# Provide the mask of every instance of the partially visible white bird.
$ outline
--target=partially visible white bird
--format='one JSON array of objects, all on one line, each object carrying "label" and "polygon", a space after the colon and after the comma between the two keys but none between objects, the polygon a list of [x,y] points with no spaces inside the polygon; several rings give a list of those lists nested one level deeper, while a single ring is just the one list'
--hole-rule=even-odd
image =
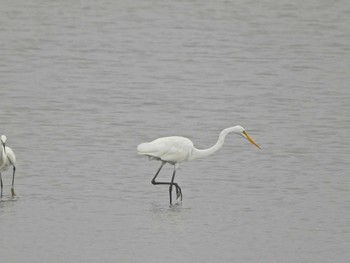
[{"label": "partially visible white bird", "polygon": [[12,196],[15,196],[14,187],[14,181],[16,168],[15,165],[16,161],[16,157],[13,151],[10,147],[6,146],[6,141],[7,139],[5,135],[1,135],[0,139],[1,143],[0,158],[0,174],[1,194],[2,197],[3,188],[3,185],[1,172],[7,170],[12,164],[13,168],[13,172],[12,183],[11,192]]},{"label": "partially visible white bird", "polygon": [[[191,140],[187,138],[179,136],[163,137],[157,139],[151,142],[143,143],[139,144],[137,148],[138,154],[148,156],[149,158],[161,161],[161,165],[151,182],[155,185],[158,184],[169,185],[170,205],[172,204],[172,189],[174,185],[176,189],[177,198],[181,197],[182,202],[182,191],[178,184],[174,181],[176,170],[181,162],[207,157],[219,150],[223,146],[226,135],[232,132],[236,133],[249,140],[253,144],[260,149],[260,147],[248,134],[242,126],[235,126],[223,130],[220,134],[218,140],[215,145],[207,149],[199,149],[195,148]],[[171,182],[157,182],[156,179],[162,167],[167,163],[174,165],[174,169]]]}]

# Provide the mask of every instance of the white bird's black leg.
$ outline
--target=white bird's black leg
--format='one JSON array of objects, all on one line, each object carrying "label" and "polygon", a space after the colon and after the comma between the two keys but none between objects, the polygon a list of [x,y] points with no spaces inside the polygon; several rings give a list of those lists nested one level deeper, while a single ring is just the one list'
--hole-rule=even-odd
[{"label": "white bird's black leg", "polygon": [[160,167],[157,172],[153,178],[151,182],[153,183],[151,184],[155,184],[154,185],[158,183],[155,181],[155,180],[163,166],[165,165],[165,161],[164,163],[163,161]]},{"label": "white bird's black leg", "polygon": [[3,184],[1,172],[0,173],[0,180],[1,192],[1,196],[0,197],[2,197],[3,188]]},{"label": "white bird's black leg", "polygon": [[176,170],[175,168],[172,176],[172,178],[169,188],[170,203],[170,205],[172,205],[172,190],[174,183],[174,181]]},{"label": "white bird's black leg", "polygon": [[180,187],[174,180],[176,169],[174,169],[173,177],[171,182],[158,182],[156,181],[156,177],[157,177],[160,171],[165,164],[163,161],[160,167],[155,175],[151,181],[153,185],[161,184],[162,185],[169,185],[170,199],[170,204],[172,204],[172,199],[171,195],[172,189],[173,184],[176,188],[177,200],[180,196],[182,202],[182,192]]},{"label": "white bird's black leg", "polygon": [[16,196],[15,192],[14,191],[14,181],[16,168],[13,164],[13,174],[12,183],[11,192],[12,196]]}]

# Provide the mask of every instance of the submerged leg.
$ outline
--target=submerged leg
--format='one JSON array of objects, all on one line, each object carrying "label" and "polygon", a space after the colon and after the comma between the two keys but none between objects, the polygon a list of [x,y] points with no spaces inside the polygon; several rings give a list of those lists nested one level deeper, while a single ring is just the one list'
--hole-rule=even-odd
[{"label": "submerged leg", "polygon": [[169,188],[170,203],[170,205],[172,205],[172,189],[174,184],[174,180],[176,171],[176,168],[174,168],[174,172],[173,173],[171,182]]},{"label": "submerged leg", "polygon": [[1,172],[0,173],[0,178],[1,192],[1,196],[0,197],[2,197],[3,188],[3,184]]},{"label": "submerged leg", "polygon": [[11,192],[12,196],[16,196],[15,192],[14,191],[14,181],[16,168],[13,164],[13,174],[12,183]]},{"label": "submerged leg", "polygon": [[[182,202],[182,193],[181,189],[177,183],[175,182],[174,181],[175,174],[176,170],[176,168],[174,168],[174,172],[173,174],[172,181],[170,182],[158,182],[155,180],[163,166],[165,165],[165,161],[164,163],[163,161],[160,167],[157,172],[153,178],[151,182],[155,185],[159,184],[164,185],[169,185],[170,199],[170,204],[172,204],[172,200],[171,193],[173,184],[176,188],[177,200],[180,196]],[[171,187],[171,191],[170,189]]]}]

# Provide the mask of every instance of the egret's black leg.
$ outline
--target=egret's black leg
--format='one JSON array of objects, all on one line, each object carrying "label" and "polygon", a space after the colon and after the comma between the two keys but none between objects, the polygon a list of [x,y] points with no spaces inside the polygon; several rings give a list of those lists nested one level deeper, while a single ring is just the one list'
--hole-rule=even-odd
[{"label": "egret's black leg", "polygon": [[158,183],[155,181],[155,180],[163,166],[165,165],[165,161],[164,163],[163,161],[160,167],[157,172],[153,178],[151,182],[153,183],[151,184],[155,184],[154,185]]},{"label": "egret's black leg", "polygon": [[3,184],[1,172],[0,173],[0,180],[1,192],[1,196],[0,197],[2,197],[3,188]]},{"label": "egret's black leg", "polygon": [[170,203],[170,205],[172,205],[172,190],[174,183],[174,181],[176,170],[174,167],[174,171],[173,173],[171,182],[169,188]]},{"label": "egret's black leg", "polygon": [[[182,193],[181,189],[177,183],[173,181],[175,174],[175,168],[174,171],[172,181],[173,182],[158,182],[156,181],[156,177],[157,177],[160,171],[165,164],[163,161],[160,167],[157,172],[153,178],[151,182],[155,185],[159,184],[164,185],[174,185],[176,188],[177,200],[180,196],[182,202]],[[172,203],[171,201],[170,199],[170,203]],[[170,198],[171,200],[171,197]]]},{"label": "egret's black leg", "polygon": [[173,184],[176,188],[176,198],[177,200],[180,196],[181,198],[180,200],[182,201],[182,196],[183,198],[182,193],[180,186],[175,182]]},{"label": "egret's black leg", "polygon": [[16,196],[15,192],[14,191],[14,181],[16,168],[13,164],[13,174],[12,183],[11,192],[12,196]]}]

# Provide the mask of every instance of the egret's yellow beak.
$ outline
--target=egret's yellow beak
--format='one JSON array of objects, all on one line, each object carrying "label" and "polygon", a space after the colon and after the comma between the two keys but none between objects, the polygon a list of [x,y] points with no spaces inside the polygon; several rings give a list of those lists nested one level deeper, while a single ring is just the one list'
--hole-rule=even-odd
[{"label": "egret's yellow beak", "polygon": [[245,131],[243,131],[243,135],[253,144],[258,148],[261,149],[261,147],[256,143],[252,137],[250,137],[250,135]]}]

